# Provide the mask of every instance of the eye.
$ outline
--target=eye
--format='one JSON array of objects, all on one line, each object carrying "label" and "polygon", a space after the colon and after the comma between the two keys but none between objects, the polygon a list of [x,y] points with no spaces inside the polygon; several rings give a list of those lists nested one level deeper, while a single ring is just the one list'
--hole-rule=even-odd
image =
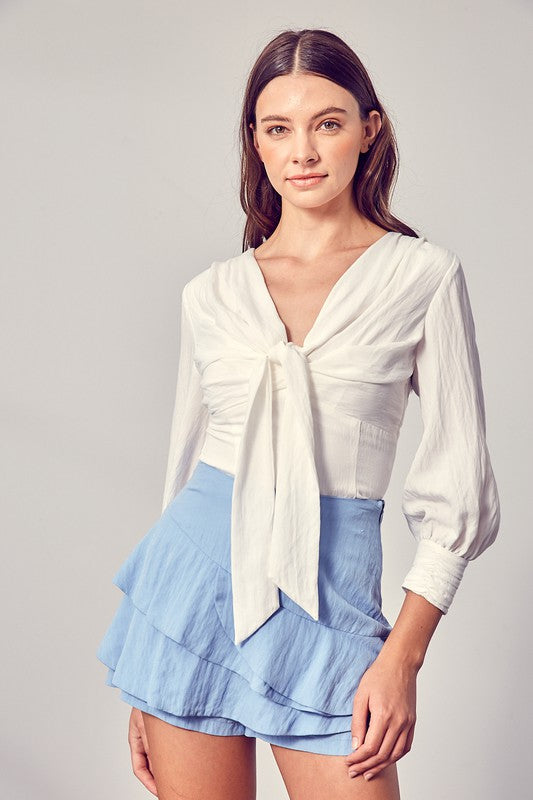
[{"label": "eye", "polygon": [[280,128],[284,128],[285,127],[281,125],[277,125],[267,129],[267,133],[269,134],[273,131]]},{"label": "eye", "polygon": [[[341,127],[339,123],[333,120],[325,120],[320,127],[327,124],[331,125],[336,127],[330,127],[325,129],[331,131]],[[280,129],[286,130],[285,126],[281,125],[277,125],[267,129],[266,133],[275,136],[280,135],[274,132]]]}]

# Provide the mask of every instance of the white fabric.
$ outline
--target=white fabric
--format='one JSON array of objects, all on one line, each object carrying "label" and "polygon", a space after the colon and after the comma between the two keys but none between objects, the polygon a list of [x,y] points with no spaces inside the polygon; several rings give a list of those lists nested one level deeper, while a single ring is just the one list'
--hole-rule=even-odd
[{"label": "white fabric", "polygon": [[163,504],[163,510],[189,479],[199,459],[234,475],[231,529],[231,557],[235,644],[240,644],[279,608],[279,588],[316,620],[318,616],[318,565],[320,522],[319,493],[337,496],[382,498],[388,486],[410,389],[419,395],[424,431],[405,483],[402,508],[417,545],[414,562],[401,586],[422,595],[446,614],[468,562],[482,553],[496,539],[500,518],[499,499],[486,441],[484,402],[475,330],[463,269],[456,253],[426,240],[390,231],[368,248],[336,281],[301,348],[289,341],[252,249],[224,261],[216,261],[185,284],[182,294],[179,367]]}]

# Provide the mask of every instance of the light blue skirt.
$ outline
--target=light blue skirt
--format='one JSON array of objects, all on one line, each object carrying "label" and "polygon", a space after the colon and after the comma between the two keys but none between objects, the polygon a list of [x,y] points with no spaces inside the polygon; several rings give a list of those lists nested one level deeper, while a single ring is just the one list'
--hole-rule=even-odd
[{"label": "light blue skirt", "polygon": [[280,590],[280,608],[238,648],[234,644],[231,577],[230,534],[233,475],[199,460],[191,478],[128,557],[111,580],[125,594],[96,654],[108,668],[107,685],[120,688],[120,696],[126,703],[180,727],[218,735],[244,735],[289,748],[322,754],[347,755],[351,752],[351,726],[354,695],[362,675],[377,657],[392,627],[381,611],[382,546],[380,529],[385,500],[320,496],[321,526],[319,565],[319,621],[315,620]]}]

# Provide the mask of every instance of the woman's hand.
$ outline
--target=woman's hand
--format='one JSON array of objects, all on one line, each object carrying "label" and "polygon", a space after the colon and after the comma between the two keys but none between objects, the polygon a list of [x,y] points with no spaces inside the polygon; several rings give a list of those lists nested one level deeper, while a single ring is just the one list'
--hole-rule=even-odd
[{"label": "woman's hand", "polygon": [[131,758],[134,774],[149,791],[157,797],[157,791],[154,777],[151,768],[148,743],[142,713],[139,709],[133,707],[130,716],[128,738],[131,754]]},{"label": "woman's hand", "polygon": [[[358,747],[346,759],[350,777],[362,774],[367,780],[409,752],[413,740],[416,717],[416,679],[418,668],[389,656],[383,650],[363,675],[354,698],[352,724],[352,736],[358,739]],[[371,720],[368,725],[368,714]]]}]

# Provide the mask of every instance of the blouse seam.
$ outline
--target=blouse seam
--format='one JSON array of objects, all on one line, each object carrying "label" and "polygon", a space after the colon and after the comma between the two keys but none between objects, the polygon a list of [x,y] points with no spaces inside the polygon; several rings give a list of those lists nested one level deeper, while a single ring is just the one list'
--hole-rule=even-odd
[{"label": "blouse seam", "polygon": [[431,548],[439,548],[439,550],[444,550],[446,554],[449,554],[456,558],[468,563],[470,559],[452,550],[448,547],[442,544],[431,536],[421,536],[418,542],[429,542]]},{"label": "blouse seam", "polygon": [[[415,350],[415,366],[416,364],[416,357],[418,349],[421,345],[425,338],[426,330],[427,318],[435,304],[438,302],[443,291],[443,287],[448,281],[449,277],[456,274],[461,265],[461,261],[456,253],[454,252],[452,262],[441,279],[432,297],[424,315],[422,330],[419,342]],[[412,385],[412,376],[410,380]]]},{"label": "blouse seam", "polygon": [[400,425],[393,424],[393,430],[376,424],[356,415],[346,411],[340,411],[338,402],[332,402],[324,398],[320,398],[320,404],[334,409],[339,412],[345,417],[351,420],[355,420],[359,423],[362,423],[370,426],[389,436],[397,436],[401,428]]},{"label": "blouse seam", "polygon": [[443,288],[445,284],[449,283],[460,267],[461,263],[456,253],[450,266],[446,271],[435,291],[426,311],[424,318],[424,333],[425,331],[425,325],[426,319],[432,308],[438,301],[443,291]]}]

